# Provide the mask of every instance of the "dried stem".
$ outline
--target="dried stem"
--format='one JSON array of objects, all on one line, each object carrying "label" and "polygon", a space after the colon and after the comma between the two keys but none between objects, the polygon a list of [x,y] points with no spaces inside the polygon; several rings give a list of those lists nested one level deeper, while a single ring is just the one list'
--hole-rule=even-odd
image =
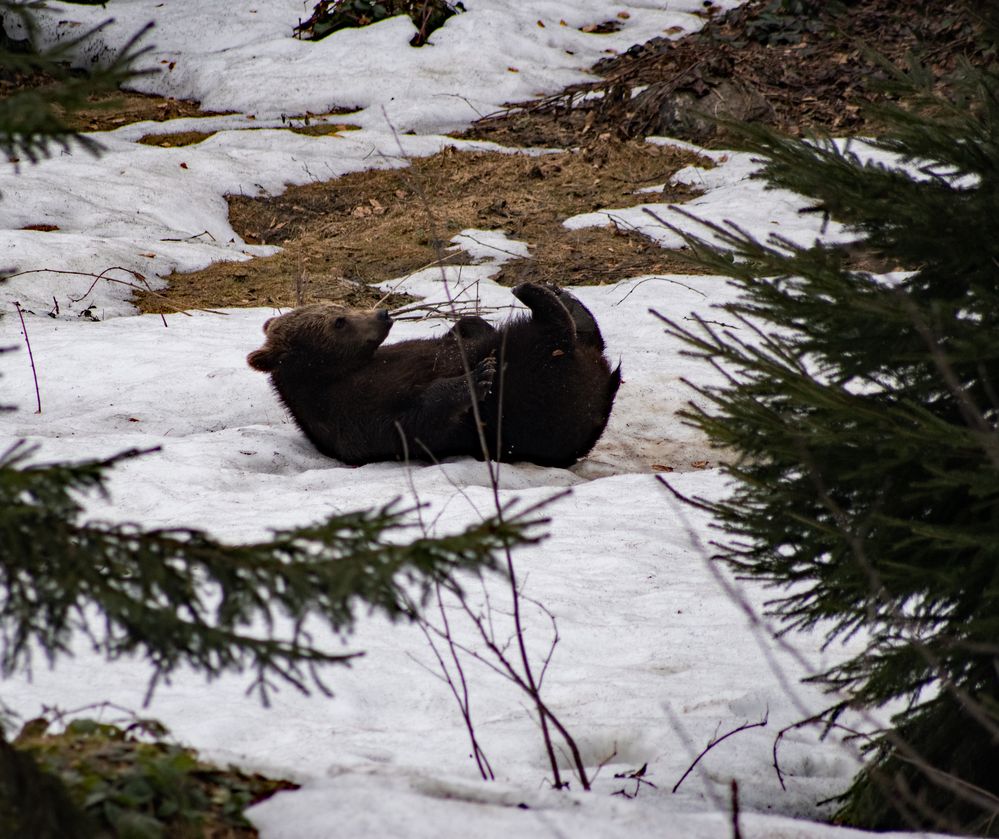
[{"label": "dried stem", "polygon": [[727,732],[723,735],[712,738],[707,745],[697,756],[672,789],[675,794],[683,782],[705,755],[716,746],[728,738],[738,733],[755,728],[767,726],[768,720],[768,710],[760,721],[753,723],[745,723]]},{"label": "dried stem", "polygon": [[36,368],[22,308],[18,300],[12,302],[19,316],[26,345],[33,377],[36,396],[36,413],[40,414],[42,411],[40,397],[40,392]]},{"label": "dried stem", "polygon": [[[556,789],[567,788],[558,765],[552,729],[562,738],[571,755],[576,774],[583,789],[589,790],[591,785],[580,751],[571,734],[542,699],[541,687],[559,639],[555,617],[542,607],[554,626],[553,641],[537,677],[526,643],[522,612],[523,596],[519,588],[517,572],[510,547],[505,545],[505,561],[511,601],[511,617],[519,667],[508,656],[507,649],[497,644],[492,623],[492,607],[487,599],[488,622],[471,608],[463,592],[455,586],[447,586],[491,654],[492,661],[455,640],[441,600],[441,586],[436,589],[443,626],[437,628],[420,616],[419,620],[428,638],[432,632],[446,642],[459,672],[460,692],[444,665],[443,659],[432,645],[465,719],[477,761],[479,757],[478,743],[468,710],[467,686],[459,664],[459,651],[485,664],[517,685],[528,696],[536,710]],[[475,286],[478,280],[454,292],[449,281],[445,265],[451,256],[445,253],[431,201],[420,183],[404,170],[401,174],[420,201],[426,218],[431,240],[436,243],[437,259],[431,264],[440,267],[442,285],[446,300],[440,303],[402,307],[394,311],[394,315],[416,310],[429,311],[438,316],[445,311],[453,319],[457,319],[464,308],[458,299]],[[478,400],[472,399],[471,408],[488,474],[497,518],[502,522],[506,510],[499,493],[500,463],[491,460]],[[458,335],[457,345],[470,392],[475,392],[472,368],[463,342]],[[504,392],[504,365],[500,363],[497,387],[498,400],[502,403]],[[400,138],[386,116],[402,158],[407,157]],[[502,451],[502,429],[498,427],[495,451]],[[476,302],[470,309],[477,315],[481,312],[475,294]],[[560,493],[542,503],[548,504],[566,493]],[[504,357],[502,346],[498,357]]]},{"label": "dried stem", "polygon": [[733,778],[731,781],[731,804],[732,826],[732,835],[733,839],[742,839],[739,819],[740,811],[739,807],[738,782]]},{"label": "dried stem", "polygon": [[[122,285],[137,291],[148,293],[165,306],[171,309],[176,313],[191,317],[190,312],[186,311],[170,302],[165,296],[153,290],[146,279],[141,273],[119,266],[112,266],[98,273],[46,268],[29,270],[6,275],[5,279],[37,273],[49,273],[89,277],[93,278],[93,282],[82,295],[75,297],[70,297],[71,302],[78,302],[86,298],[100,281]],[[134,277],[141,285],[129,281],[107,276],[110,271],[122,271]],[[208,309],[200,310],[213,314],[223,315],[226,313]],[[160,316],[164,327],[168,325],[162,312]]]}]

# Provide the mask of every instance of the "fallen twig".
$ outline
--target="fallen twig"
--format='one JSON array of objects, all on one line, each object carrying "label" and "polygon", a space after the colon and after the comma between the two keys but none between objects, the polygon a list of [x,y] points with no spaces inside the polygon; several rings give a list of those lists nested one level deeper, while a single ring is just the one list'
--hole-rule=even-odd
[{"label": "fallen twig", "polygon": [[648,767],[647,762],[638,769],[629,772],[617,773],[613,777],[620,779],[634,780],[636,784],[634,792],[630,793],[624,788],[617,791],[612,795],[619,795],[629,799],[637,797],[639,793],[642,783],[654,789],[658,788],[655,784],[645,778]]},{"label": "fallen twig", "polygon": [[705,755],[716,746],[728,738],[740,732],[759,727],[765,727],[768,722],[768,709],[760,721],[753,723],[745,723],[719,737],[712,738],[704,749],[695,759],[683,774],[671,791],[675,794],[683,782]]},{"label": "fallen twig", "polygon": [[191,235],[191,236],[180,238],[162,238],[158,241],[167,242],[184,242],[201,239],[201,237],[206,236],[213,241],[217,241],[215,237],[207,230],[205,230],[200,233]]},{"label": "fallen twig", "polygon": [[[499,312],[502,308],[513,309],[514,306],[486,308],[471,301],[464,305],[460,303],[447,301],[435,302],[423,301],[415,304],[409,304],[389,311],[394,320],[424,320],[436,318],[455,320],[464,315],[478,315]],[[417,312],[425,312],[419,316],[401,317]]]},{"label": "fallen twig", "polygon": [[[192,317],[191,313],[171,303],[168,298],[152,289],[145,277],[141,273],[119,266],[112,266],[98,273],[60,269],[52,269],[46,268],[29,270],[7,275],[5,279],[37,273],[50,273],[89,277],[93,278],[93,282],[81,296],[69,298],[71,302],[79,302],[88,296],[100,280],[125,286],[132,289],[145,292],[156,298],[165,306],[171,309],[177,314]],[[108,273],[115,270],[122,271],[132,276],[142,284],[141,286],[129,281],[107,276]],[[225,316],[225,312],[209,309],[197,309],[207,313]],[[168,326],[164,315],[159,313],[164,326]]]},{"label": "fallen twig", "polygon": [[825,730],[822,737],[834,728],[846,732],[853,738],[861,738],[869,740],[874,740],[871,735],[843,725],[835,721],[834,716],[846,706],[839,705],[823,711],[810,717],[791,724],[781,729],[775,737],[772,749],[772,762],[781,787],[785,792],[787,788],[784,781],[784,774],[780,768],[778,760],[778,749],[785,734],[796,729],[804,727],[808,725],[822,723]]},{"label": "fallen twig", "polygon": [[[51,273],[90,277],[95,278],[85,293],[76,298],[70,297],[70,302],[79,302],[89,295],[98,282],[102,280],[112,283],[120,284],[139,291],[144,291],[160,299],[162,303],[180,314],[191,316],[189,312],[184,311],[174,306],[163,296],[152,290],[145,278],[142,274],[120,266],[112,266],[97,274],[90,272],[75,271],[62,269],[35,269],[24,271],[9,275],[5,279],[37,273]],[[128,281],[106,276],[107,272],[118,270],[128,273],[143,283],[142,287]],[[167,324],[165,317],[161,314],[161,319],[165,328]],[[212,312],[216,314],[222,313]]]}]

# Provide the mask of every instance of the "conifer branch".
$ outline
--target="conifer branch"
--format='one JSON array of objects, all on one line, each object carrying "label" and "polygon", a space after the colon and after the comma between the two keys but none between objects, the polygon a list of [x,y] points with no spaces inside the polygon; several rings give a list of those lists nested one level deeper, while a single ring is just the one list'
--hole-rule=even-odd
[{"label": "conifer branch", "polygon": [[873,735],[865,748],[869,761],[843,800],[838,819],[870,828],[911,826],[993,834],[999,822],[999,776],[983,767],[999,765],[999,691],[995,674],[997,580],[994,561],[999,541],[999,420],[995,383],[999,378],[999,288],[995,282],[999,245],[993,231],[995,174],[999,169],[999,73],[968,68],[955,83],[964,96],[958,108],[926,92],[915,109],[887,109],[891,131],[872,145],[897,157],[868,160],[848,144],[787,138],[760,126],[738,126],[742,143],[763,159],[758,178],[808,197],[811,210],[837,220],[857,237],[854,243],[907,273],[882,276],[853,268],[846,249],[820,241],[807,249],[775,236],[762,243],[730,223],[701,222],[713,242],[677,229],[698,261],[732,278],[740,297],[719,308],[742,327],[738,335],[699,318],[691,328],[664,318],[665,330],[685,343],[687,352],[722,373],[721,384],[695,386],[701,401],[682,416],[741,459],[725,468],[735,482],[727,498],[704,503],[728,537],[716,547],[730,568],[780,590],[766,605],[784,630],[822,628],[826,645],[862,634],[870,640],[860,652],[810,678],[846,698],[819,716],[829,722],[847,707],[861,711],[901,702],[890,727]]},{"label": "conifer branch", "polygon": [[410,511],[392,504],[377,510],[333,516],[313,525],[276,532],[270,540],[240,545],[223,544],[197,529],[146,530],[134,525],[79,523],[81,508],[76,492],[104,492],[106,473],[113,465],[140,453],[130,452],[102,461],[29,467],[24,464],[32,452],[20,444],[0,457],[0,670],[5,675],[30,667],[35,646],[51,661],[69,651],[71,638],[81,631],[109,660],[136,653],[149,660],[154,685],[183,664],[209,677],[248,670],[256,674],[253,684],[265,701],[275,678],[307,693],[309,684],[322,688],[311,666],[346,663],[357,654],[326,651],[307,628],[316,620],[341,637],[352,628],[357,604],[364,603],[394,619],[409,616],[411,588],[425,593],[460,569],[480,571],[499,567],[495,554],[507,545],[538,541],[528,532],[541,522],[536,516],[508,514],[505,520],[487,519],[456,534],[401,543],[392,534],[406,528]]}]

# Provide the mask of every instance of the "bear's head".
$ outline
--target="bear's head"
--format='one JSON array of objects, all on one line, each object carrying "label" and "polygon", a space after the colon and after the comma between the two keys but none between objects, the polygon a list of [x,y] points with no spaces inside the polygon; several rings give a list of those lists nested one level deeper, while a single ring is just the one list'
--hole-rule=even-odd
[{"label": "bear's head", "polygon": [[289,312],[269,319],[263,325],[265,340],[264,346],[248,355],[247,362],[254,369],[265,372],[273,372],[287,365],[303,364],[311,368],[320,367],[331,371],[351,367],[368,360],[387,336],[393,323],[386,310],[355,311],[334,304],[318,303],[300,307]]}]

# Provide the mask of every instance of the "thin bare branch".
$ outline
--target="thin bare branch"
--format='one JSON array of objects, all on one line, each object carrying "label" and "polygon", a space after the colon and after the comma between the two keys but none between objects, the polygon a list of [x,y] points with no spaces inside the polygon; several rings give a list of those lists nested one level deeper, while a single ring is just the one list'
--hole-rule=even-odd
[{"label": "thin bare branch", "polygon": [[720,736],[714,737],[709,741],[707,745],[697,756],[674,786],[671,791],[675,794],[683,782],[705,755],[716,746],[730,737],[738,733],[755,728],[765,727],[768,723],[768,710],[760,721],[753,723],[745,723],[731,730]]}]

